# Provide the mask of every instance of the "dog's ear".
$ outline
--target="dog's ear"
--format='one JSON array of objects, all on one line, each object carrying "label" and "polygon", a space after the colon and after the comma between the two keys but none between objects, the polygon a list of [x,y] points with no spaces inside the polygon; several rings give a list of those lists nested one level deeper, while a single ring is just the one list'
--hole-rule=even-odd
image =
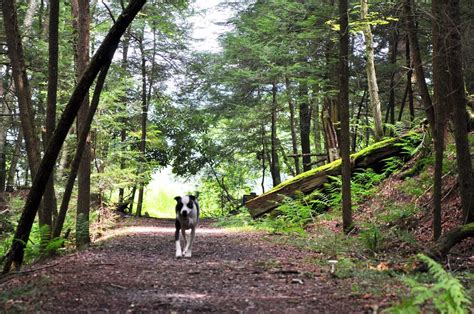
[{"label": "dog's ear", "polygon": [[189,195],[189,197],[192,201],[196,201],[196,197],[193,195]]},{"label": "dog's ear", "polygon": [[180,203],[182,198],[180,197],[182,196],[176,196],[174,199],[179,203]]}]

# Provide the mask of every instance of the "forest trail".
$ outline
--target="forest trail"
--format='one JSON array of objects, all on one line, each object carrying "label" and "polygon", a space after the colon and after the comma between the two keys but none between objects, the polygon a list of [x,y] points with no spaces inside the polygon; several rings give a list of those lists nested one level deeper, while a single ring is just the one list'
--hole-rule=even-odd
[{"label": "forest trail", "polygon": [[240,312],[251,313],[260,312],[299,313],[355,313],[372,312],[373,304],[381,304],[370,296],[351,295],[351,284],[343,279],[331,278],[327,268],[318,266],[314,263],[317,253],[304,251],[271,241],[271,235],[259,232],[245,232],[213,227],[211,222],[203,221],[197,231],[193,255],[191,259],[175,259],[174,220],[130,219],[120,219],[118,226],[109,231],[90,248],[32,265],[6,281],[0,282],[0,310],[10,312],[26,311],[67,312]]}]

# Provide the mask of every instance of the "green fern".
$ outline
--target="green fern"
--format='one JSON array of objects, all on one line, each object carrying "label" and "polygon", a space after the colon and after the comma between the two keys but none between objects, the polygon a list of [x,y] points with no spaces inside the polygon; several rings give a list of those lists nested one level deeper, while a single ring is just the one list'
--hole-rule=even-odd
[{"label": "green fern", "polygon": [[398,305],[388,309],[388,312],[395,313],[419,313],[423,307],[432,304],[439,313],[461,314],[468,313],[468,307],[471,303],[465,289],[457,278],[444,270],[442,266],[430,258],[422,254],[418,254],[417,257],[428,266],[428,274],[434,279],[433,283],[429,285],[421,283],[412,278],[405,278],[403,281],[410,287],[412,296],[404,300]]}]

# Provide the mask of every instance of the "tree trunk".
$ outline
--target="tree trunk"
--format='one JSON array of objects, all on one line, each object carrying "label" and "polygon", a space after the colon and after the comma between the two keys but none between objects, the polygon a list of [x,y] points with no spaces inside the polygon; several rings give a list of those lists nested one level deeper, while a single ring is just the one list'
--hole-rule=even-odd
[{"label": "tree trunk", "polygon": [[[2,5],[4,25],[8,48],[8,53],[11,61],[12,71],[20,112],[20,119],[26,146],[28,160],[33,180],[34,180],[41,160],[40,147],[40,140],[37,134],[34,121],[35,120],[30,87],[26,69],[21,35],[19,30],[15,4],[13,0],[5,0]],[[51,208],[43,206],[39,213],[39,225],[48,227],[39,229],[43,232],[47,232],[41,236],[45,241],[49,239],[50,235],[52,221]]]},{"label": "tree trunk", "polygon": [[366,66],[368,86],[371,107],[372,107],[374,122],[375,126],[374,131],[375,139],[379,140],[384,136],[383,127],[381,109],[381,105],[380,101],[375,67],[374,57],[373,38],[369,21],[367,21],[368,11],[368,0],[360,0],[361,8],[361,20],[364,21],[363,31],[365,39],[366,51]]},{"label": "tree trunk", "polygon": [[272,96],[271,119],[271,159],[270,168],[272,177],[273,185],[274,187],[281,183],[279,160],[277,151],[279,146],[278,142],[277,133],[277,111],[278,111],[276,98],[277,94],[277,89],[276,84],[277,83],[273,82],[272,87]]},{"label": "tree trunk", "polygon": [[[90,244],[89,225],[90,203],[90,184],[91,164],[90,137],[84,146],[78,174],[78,192],[77,205],[76,228],[76,246],[81,247]],[[73,0],[71,3],[73,14],[73,27],[77,35],[75,46],[76,78],[79,79],[86,68],[89,61],[89,47],[90,33],[89,29],[90,23],[90,10],[88,1]],[[77,116],[77,131],[78,137],[86,127],[85,122],[89,108],[89,96],[87,93]]]},{"label": "tree trunk", "polygon": [[23,138],[22,133],[22,128],[20,127],[18,131],[17,140],[16,138],[14,154],[11,159],[10,167],[8,173],[6,186],[6,190],[9,192],[13,192],[14,191],[16,175],[17,165],[19,158],[20,155]]},{"label": "tree trunk", "polygon": [[[82,103],[84,98],[103,64],[110,62],[117,47],[122,35],[145,3],[147,0],[132,0],[111,29],[95,54],[72,94],[59,120],[50,142],[38,169],[38,174],[35,178],[33,185],[28,196],[14,236],[18,241],[13,242],[7,254],[3,269],[3,273],[9,272],[13,262],[19,271],[23,261],[25,245],[28,241],[32,226],[40,201],[45,189],[45,185],[50,175],[60,151],[61,147]],[[5,10],[5,3],[3,7]]]},{"label": "tree trunk", "polygon": [[445,63],[446,55],[446,48],[444,42],[445,30],[442,25],[445,21],[444,15],[446,8],[444,4],[444,0],[432,0],[433,28],[432,32],[433,50],[433,82],[435,109],[435,129],[434,136],[435,158],[434,173],[433,196],[433,237],[435,241],[440,237],[442,231],[441,220],[442,176],[442,172],[444,145],[444,141],[446,124],[446,115],[450,110],[446,107],[448,106],[447,97],[448,89],[447,91],[446,83],[449,78],[447,74],[448,70]]},{"label": "tree trunk", "polygon": [[340,64],[339,79],[339,96],[341,124],[341,149],[342,167],[341,171],[342,175],[342,219],[344,232],[348,233],[353,228],[352,216],[351,193],[351,170],[350,147],[349,111],[349,70],[348,66],[349,48],[349,41],[348,0],[339,0],[340,37],[339,44],[339,60]]},{"label": "tree trunk", "polygon": [[445,0],[446,5],[445,16],[446,21],[440,26],[446,29],[442,32],[447,40],[443,41],[447,45],[446,58],[446,67],[449,71],[444,83],[448,89],[447,93],[449,106],[448,108],[453,109],[453,120],[456,149],[456,158],[458,170],[458,178],[460,190],[461,204],[463,211],[465,223],[469,223],[474,222],[474,176],[468,136],[468,127],[467,125],[468,117],[466,109],[467,103],[464,87],[462,59],[461,35],[460,0]]},{"label": "tree trunk", "polygon": [[300,82],[299,91],[299,116],[300,132],[301,146],[303,165],[303,171],[307,171],[311,169],[311,147],[310,143],[311,119],[311,112],[308,100],[308,90],[306,82]]},{"label": "tree trunk", "polygon": [[142,176],[139,183],[138,198],[137,203],[136,216],[139,217],[142,215],[142,211],[144,192],[144,180],[145,180],[143,172],[145,167],[143,166],[146,161],[145,156],[146,151],[147,123],[148,110],[147,101],[147,81],[146,60],[145,53],[143,45],[143,38],[140,38],[139,46],[140,46],[141,57],[142,91],[142,100],[141,133],[141,138],[140,145],[141,159],[139,167],[140,171],[139,176]]},{"label": "tree trunk", "polygon": [[[9,111],[5,101],[3,101],[0,104],[1,111],[0,112],[3,115],[0,115],[0,193],[4,192],[6,187],[6,161],[5,148],[7,133],[8,129],[10,125],[7,121],[8,118],[6,116]],[[0,82],[0,99],[4,100],[5,98],[3,86],[3,82]]]},{"label": "tree trunk", "polygon": [[[57,85],[58,87],[58,51],[59,47],[58,42],[59,35],[58,34],[59,12],[59,0],[51,0],[50,3],[49,26],[49,51],[48,74],[48,86],[47,101],[46,120],[45,125],[46,131],[44,145],[44,151],[52,136],[55,127],[56,119]],[[54,170],[48,182],[43,200],[43,206],[48,209],[53,214],[55,214],[57,210],[57,206],[54,185]],[[54,225],[51,221],[51,227]]]},{"label": "tree trunk", "polygon": [[420,94],[427,118],[432,132],[435,133],[435,116],[430,95],[426,83],[419,46],[415,18],[414,9],[412,0],[404,0],[403,5],[404,13],[406,21],[406,29],[409,39],[409,45],[411,54],[411,58]]},{"label": "tree trunk", "polygon": [[111,62],[104,64],[98,77],[93,96],[86,120],[84,122],[84,128],[79,136],[77,148],[72,162],[71,167],[62,200],[58,216],[53,233],[53,237],[59,237],[62,230],[68,208],[74,185],[75,180],[79,169],[83,153],[88,137],[93,118],[97,109],[99,102],[101,93],[106,77]]},{"label": "tree trunk", "polygon": [[[127,69],[128,63],[128,50],[130,37],[127,30],[122,41],[123,46],[122,53],[122,61],[121,66],[124,73]],[[121,147],[123,151],[126,139],[127,132],[126,125],[126,118],[121,119],[122,127],[120,133]],[[119,204],[124,204],[124,189],[122,186],[119,190]],[[120,169],[123,170],[125,169],[125,159],[121,155],[120,162]],[[127,103],[126,94],[123,99],[124,107],[126,107]]]},{"label": "tree trunk", "polygon": [[[389,100],[386,117],[385,118],[385,123],[389,123],[393,125],[395,124],[395,105],[396,101],[395,96],[395,77],[397,73],[397,69],[396,64],[397,66],[398,42],[399,37],[398,30],[398,24],[395,22],[392,37],[390,43],[390,64],[392,67],[392,71],[390,79],[389,96]],[[392,131],[390,131],[390,135],[394,135]],[[384,134],[386,129],[384,126]]]},{"label": "tree trunk", "polygon": [[290,82],[287,76],[285,76],[286,93],[287,93],[288,102],[290,113],[290,124],[292,144],[292,149],[296,174],[302,173],[301,172],[300,165],[298,156],[298,150],[296,130],[295,119],[295,105],[294,105],[291,93],[291,87]]},{"label": "tree trunk", "polygon": [[433,247],[431,247],[426,254],[437,260],[445,259],[451,248],[455,245],[459,243],[463,240],[470,237],[474,237],[474,223],[471,223],[458,227],[448,232],[438,239]]}]

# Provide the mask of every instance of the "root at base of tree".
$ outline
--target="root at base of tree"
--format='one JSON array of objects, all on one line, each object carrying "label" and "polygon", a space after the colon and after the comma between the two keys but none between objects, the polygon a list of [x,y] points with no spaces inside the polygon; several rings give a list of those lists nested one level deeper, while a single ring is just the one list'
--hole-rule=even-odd
[{"label": "root at base of tree", "polygon": [[474,237],[474,222],[457,227],[448,232],[439,238],[437,242],[426,252],[427,255],[437,260],[441,260],[445,258],[453,246],[459,243],[463,240],[470,237]]}]

